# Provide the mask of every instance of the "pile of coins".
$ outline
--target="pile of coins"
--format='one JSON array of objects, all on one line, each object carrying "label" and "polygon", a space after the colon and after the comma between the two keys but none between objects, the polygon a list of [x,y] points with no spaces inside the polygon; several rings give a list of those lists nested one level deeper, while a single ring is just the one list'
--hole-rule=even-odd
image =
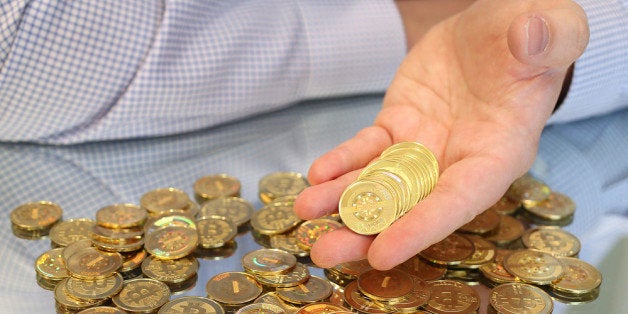
[{"label": "pile of coins", "polygon": [[416,204],[430,193],[438,180],[439,172],[438,163],[433,153],[423,145],[415,142],[403,142],[392,145],[382,152],[379,158],[371,163],[362,170],[356,181],[349,185],[342,194],[339,203],[339,213],[344,224],[356,233],[368,235],[376,234],[382,231],[407,212]]},{"label": "pile of coins", "polygon": [[[571,304],[590,302],[598,297],[602,280],[601,273],[591,265],[577,258],[581,242],[572,234],[562,229],[560,225],[574,212],[575,204],[565,196],[553,191],[543,183],[526,174],[514,183],[501,200],[455,232],[424,250],[406,262],[386,272],[373,270],[366,260],[342,264],[325,270],[326,277],[340,287],[343,302],[354,310],[369,313],[409,312],[418,308],[431,313],[467,313],[479,310],[481,296],[472,288],[481,285],[491,288],[487,313],[551,313],[554,300]],[[535,213],[535,220],[530,220],[530,208],[537,212],[546,205],[554,213],[566,213],[559,219],[541,219],[541,215]],[[558,198],[551,195],[561,195],[560,202],[554,202]],[[539,191],[546,196],[541,198]]]},{"label": "pile of coins", "polygon": [[[48,202],[29,203],[17,207],[10,215],[16,236],[27,239],[37,239],[49,234],[52,249],[40,255],[35,263],[38,284],[44,289],[53,290],[58,313],[142,312],[181,313],[190,308],[202,309],[210,313],[308,313],[333,312],[390,313],[394,312],[465,313],[478,311],[481,297],[476,287],[490,287],[488,313],[518,312],[551,313],[553,300],[573,304],[594,301],[599,294],[602,279],[595,267],[577,258],[580,248],[580,240],[560,227],[574,218],[575,203],[527,174],[515,182],[501,200],[450,235],[389,271],[374,270],[366,260],[345,263],[323,270],[324,277],[312,276],[307,257],[314,242],[322,235],[343,226],[344,220],[337,214],[306,221],[296,218],[293,209],[296,195],[308,186],[302,175],[292,172],[277,172],[260,179],[260,199],[264,205],[256,211],[251,203],[239,197],[239,180],[224,174],[202,177],[195,185],[195,199],[203,201],[199,206],[184,192],[175,188],[156,189],[143,194],[139,205],[115,204],[98,209],[95,219],[78,218],[61,221],[61,206]],[[198,279],[199,261],[223,258],[234,253],[236,234],[250,231],[254,239],[264,248],[246,253],[241,260],[243,271],[224,272],[213,277],[205,284],[206,295],[170,298],[195,286]],[[384,166],[380,171],[396,173]]]}]

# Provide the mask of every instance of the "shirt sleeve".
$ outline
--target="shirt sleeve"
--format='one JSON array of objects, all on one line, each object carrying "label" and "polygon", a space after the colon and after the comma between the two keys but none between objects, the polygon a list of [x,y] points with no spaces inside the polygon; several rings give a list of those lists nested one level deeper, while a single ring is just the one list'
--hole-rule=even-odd
[{"label": "shirt sleeve", "polygon": [[577,0],[587,14],[590,30],[590,38],[589,43],[584,53],[575,63],[573,78],[568,94],[561,106],[548,121],[548,123],[561,123],[608,113],[628,106],[628,15],[627,2],[623,0]]},{"label": "shirt sleeve", "polygon": [[285,107],[300,101],[315,98],[344,96],[385,91],[406,51],[403,26],[393,1],[233,1],[215,2],[199,1],[103,1],[96,7],[80,2],[47,2],[34,0],[20,10],[19,26],[9,33],[11,45],[0,72],[0,140],[63,144],[82,142],[167,135],[193,131]]}]

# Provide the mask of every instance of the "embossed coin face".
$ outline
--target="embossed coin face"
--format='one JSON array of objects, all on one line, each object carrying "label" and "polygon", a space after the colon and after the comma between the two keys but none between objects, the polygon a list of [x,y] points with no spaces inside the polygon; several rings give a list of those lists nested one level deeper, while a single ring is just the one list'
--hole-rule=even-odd
[{"label": "embossed coin face", "polygon": [[222,197],[237,197],[240,193],[241,185],[240,181],[236,178],[227,174],[217,174],[213,175],[205,176],[196,180],[193,187],[197,201],[201,204],[206,201]]},{"label": "embossed coin face", "polygon": [[196,258],[189,256],[177,259],[169,260],[156,258],[152,256],[147,256],[141,264],[143,274],[148,277],[169,284],[180,283],[196,275],[199,267],[199,263]]},{"label": "embossed coin face", "polygon": [[198,241],[198,235],[195,229],[183,227],[164,227],[146,235],[145,248],[148,253],[162,259],[176,259],[184,257],[191,253],[197,247]]},{"label": "embossed coin face", "polygon": [[569,257],[560,257],[558,259],[564,268],[563,276],[562,276],[557,280],[550,283],[551,288],[557,291],[572,294],[584,294],[589,293],[598,288],[602,282],[602,273],[590,264],[577,258]]},{"label": "embossed coin face", "polygon": [[357,280],[359,290],[364,294],[372,299],[379,300],[392,300],[396,301],[401,299],[412,291],[414,284],[411,276],[401,270],[393,268],[389,270],[383,271],[373,269],[365,272],[360,275]]},{"label": "embossed coin face", "polygon": [[260,179],[259,184],[259,199],[265,204],[269,204],[275,199],[279,197],[291,195],[297,195],[306,188],[309,184],[305,177],[301,173],[293,172],[275,172],[267,175]]},{"label": "embossed coin face", "polygon": [[367,259],[362,259],[362,260],[346,262],[335,266],[333,268],[342,274],[350,277],[353,279],[357,279],[359,275],[374,268],[372,268]]},{"label": "embossed coin face", "polygon": [[235,314],[281,314],[285,313],[284,309],[278,306],[273,304],[259,303],[254,303],[242,307],[235,312]]},{"label": "embossed coin face", "polygon": [[143,195],[140,200],[140,207],[148,211],[149,213],[156,214],[173,210],[180,210],[189,208],[190,202],[190,198],[184,191],[174,188],[160,188],[148,192]]},{"label": "embossed coin face", "polygon": [[543,285],[548,284],[557,279],[563,274],[563,265],[554,257],[551,254],[543,252],[524,249],[515,251],[508,255],[504,259],[504,266],[507,271],[522,281],[528,283]]},{"label": "embossed coin face", "polygon": [[297,243],[296,233],[296,229],[287,233],[274,235],[270,236],[270,246],[271,248],[283,250],[295,256],[304,257],[309,255],[309,251],[302,249]]},{"label": "embossed coin face", "polygon": [[251,219],[251,225],[258,233],[266,235],[273,235],[286,232],[298,225],[302,220],[296,216],[293,207],[293,203],[274,203],[266,205],[254,213]]},{"label": "embossed coin face", "polygon": [[129,312],[138,312],[147,313],[155,311],[169,301],[171,293],[167,285],[157,280],[146,278],[127,280],[122,290],[116,295],[112,297],[113,303],[118,307]]},{"label": "embossed coin face", "polygon": [[236,225],[241,226],[250,220],[255,208],[251,203],[244,199],[239,197],[223,197],[204,202],[200,209],[199,217],[216,215],[225,217],[233,221]]},{"label": "embossed coin face", "polygon": [[554,256],[561,257],[563,256],[568,257],[576,256],[579,252],[581,247],[579,239],[571,233],[556,227],[538,227],[536,228],[526,230],[522,236],[523,243],[526,248],[533,249],[549,253]]},{"label": "embossed coin face", "polygon": [[224,314],[225,312],[221,305],[215,301],[205,297],[195,296],[186,296],[174,299],[163,305],[159,310],[158,314],[182,314],[193,313],[216,314]]},{"label": "embossed coin face", "polygon": [[66,283],[66,290],[73,296],[85,300],[99,300],[111,297],[119,292],[123,286],[123,277],[118,273],[114,273],[113,275],[101,279],[87,280],[70,277]]},{"label": "embossed coin face", "polygon": [[237,225],[227,218],[220,216],[209,216],[196,220],[199,237],[199,245],[204,248],[215,248],[220,247],[233,240],[237,233]]},{"label": "embossed coin face", "polygon": [[498,246],[502,247],[507,245],[520,238],[522,235],[525,229],[524,225],[517,219],[507,215],[500,215],[500,223],[495,233],[484,237],[487,240],[492,242]]},{"label": "embossed coin face", "polygon": [[110,228],[128,228],[140,226],[144,224],[148,217],[147,211],[134,204],[113,204],[99,209],[96,213],[96,221],[99,226]]},{"label": "embossed coin face", "polygon": [[573,215],[575,211],[576,205],[573,200],[564,194],[552,191],[545,200],[534,204],[528,204],[524,206],[525,210],[539,217],[550,220],[560,220],[565,219]]},{"label": "embossed coin face", "polygon": [[40,202],[35,202],[23,204],[13,209],[10,215],[11,223],[20,228],[26,230],[37,230],[49,228],[60,220],[62,216],[62,210],[60,206],[51,202],[42,201]]},{"label": "embossed coin face", "polygon": [[295,256],[284,251],[276,249],[257,249],[259,250],[252,251],[246,254],[242,257],[242,262],[243,268],[248,272],[263,275],[271,275],[285,273],[293,269],[296,265],[297,261]]},{"label": "embossed coin face", "polygon": [[521,283],[507,283],[496,286],[492,289],[490,295],[490,305],[500,313],[508,314],[529,313],[552,313],[553,307],[553,302],[551,298],[546,292],[539,288],[532,285]]},{"label": "embossed coin face", "polygon": [[342,220],[348,228],[359,234],[370,235],[379,233],[388,227],[396,218],[397,208],[396,199],[393,192],[377,182],[362,180],[350,184],[345,190],[341,196],[339,203],[339,213]]},{"label": "embossed coin face", "polygon": [[70,276],[67,270],[62,256],[63,248],[55,248],[47,251],[43,253],[36,259],[35,264],[35,269],[38,275],[46,279],[53,280],[60,280]]},{"label": "embossed coin face", "polygon": [[322,301],[330,297],[332,293],[333,289],[332,285],[328,281],[316,276],[310,276],[306,282],[293,287],[277,288],[276,292],[281,299],[296,304],[302,304]]},{"label": "embossed coin face", "polygon": [[287,313],[293,313],[297,312],[299,308],[284,301],[278,296],[276,292],[272,291],[263,294],[254,300],[254,303],[260,303],[271,304],[276,305],[280,307]]},{"label": "embossed coin face", "polygon": [[472,241],[475,249],[472,255],[468,258],[462,261],[463,262],[457,266],[461,268],[476,269],[485,264],[493,261],[495,257],[495,252],[496,248],[494,244],[486,240],[479,236],[475,235],[467,235],[467,238]]},{"label": "embossed coin face", "polygon": [[514,181],[506,192],[505,196],[517,202],[522,203],[525,207],[534,205],[548,198],[552,190],[544,183],[528,174],[526,174]]},{"label": "embossed coin face", "polygon": [[413,288],[408,294],[398,301],[393,303],[392,305],[401,312],[412,312],[417,308],[422,306],[428,302],[431,294],[431,291],[427,283],[421,279],[415,276],[409,275],[412,279],[413,283]]},{"label": "embossed coin face", "polygon": [[306,250],[310,250],[313,245],[323,234],[328,233],[332,231],[342,227],[343,225],[337,221],[326,219],[315,219],[303,222],[296,230],[296,235],[297,243],[302,249]]},{"label": "embossed coin face", "polygon": [[97,307],[92,307],[87,309],[81,310],[83,311],[78,312],[78,314],[126,314],[126,312],[118,308],[109,306],[95,306]]},{"label": "embossed coin face", "polygon": [[64,247],[76,241],[84,239],[90,239],[91,237],[92,229],[95,224],[95,221],[85,218],[78,218],[76,219],[71,219],[55,224],[50,231],[51,242],[56,246]]},{"label": "embossed coin face", "polygon": [[82,249],[71,255],[66,262],[66,266],[71,276],[81,279],[93,280],[94,279],[100,279],[111,276],[122,266],[122,256],[116,252],[104,252],[92,247]]},{"label": "embossed coin face", "polygon": [[77,311],[83,309],[93,306],[101,305],[107,299],[95,300],[81,300],[70,296],[70,295],[67,289],[67,282],[70,278],[65,278],[55,286],[54,291],[54,296],[56,303],[68,309]]},{"label": "embossed coin face", "polygon": [[240,305],[252,301],[260,295],[263,289],[261,285],[256,281],[252,275],[241,272],[224,272],[213,277],[206,283],[206,289],[208,297],[224,304],[233,305]]},{"label": "embossed coin face", "polygon": [[489,280],[494,283],[506,283],[518,281],[516,277],[515,277],[506,270],[503,265],[503,261],[504,257],[510,254],[513,250],[499,249],[495,249],[495,257],[493,261],[489,263],[481,265],[479,269],[482,274]]},{"label": "embossed coin face", "polygon": [[472,241],[463,235],[456,233],[452,233],[444,239],[436,243],[419,253],[420,256],[433,263],[444,265],[458,265],[464,260],[471,257],[475,250]]},{"label": "embossed coin face", "polygon": [[427,310],[431,313],[474,313],[479,309],[480,303],[480,298],[478,294],[474,289],[459,281],[453,280],[438,280],[430,283],[431,293],[430,299],[424,307]]}]

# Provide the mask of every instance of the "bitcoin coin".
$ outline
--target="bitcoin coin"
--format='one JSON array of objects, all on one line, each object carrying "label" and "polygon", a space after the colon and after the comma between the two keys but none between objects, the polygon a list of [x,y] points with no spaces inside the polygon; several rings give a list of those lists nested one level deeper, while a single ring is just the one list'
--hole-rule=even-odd
[{"label": "bitcoin coin", "polygon": [[238,197],[240,194],[241,185],[240,181],[236,178],[227,174],[215,174],[202,177],[196,180],[193,185],[196,200],[200,205],[207,201],[223,197]]},{"label": "bitcoin coin", "polygon": [[157,280],[146,278],[127,280],[121,291],[111,299],[116,306],[128,312],[150,313],[158,310],[158,309],[169,301],[171,294],[167,285]]},{"label": "bitcoin coin", "polygon": [[553,312],[553,302],[551,298],[546,292],[539,288],[529,284],[519,283],[505,283],[492,288],[490,295],[490,305],[499,313],[510,314],[527,313],[548,314]]}]

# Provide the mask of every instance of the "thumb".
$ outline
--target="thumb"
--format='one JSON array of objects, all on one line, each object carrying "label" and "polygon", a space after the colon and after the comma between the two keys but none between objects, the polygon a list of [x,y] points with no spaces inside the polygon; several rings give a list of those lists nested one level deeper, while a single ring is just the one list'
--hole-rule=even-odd
[{"label": "thumb", "polygon": [[572,64],[585,50],[589,37],[589,30],[586,15],[579,5],[572,3],[566,7],[528,12],[515,17],[508,30],[507,38],[509,50],[517,60],[525,64],[541,67],[556,68],[565,68]]}]

